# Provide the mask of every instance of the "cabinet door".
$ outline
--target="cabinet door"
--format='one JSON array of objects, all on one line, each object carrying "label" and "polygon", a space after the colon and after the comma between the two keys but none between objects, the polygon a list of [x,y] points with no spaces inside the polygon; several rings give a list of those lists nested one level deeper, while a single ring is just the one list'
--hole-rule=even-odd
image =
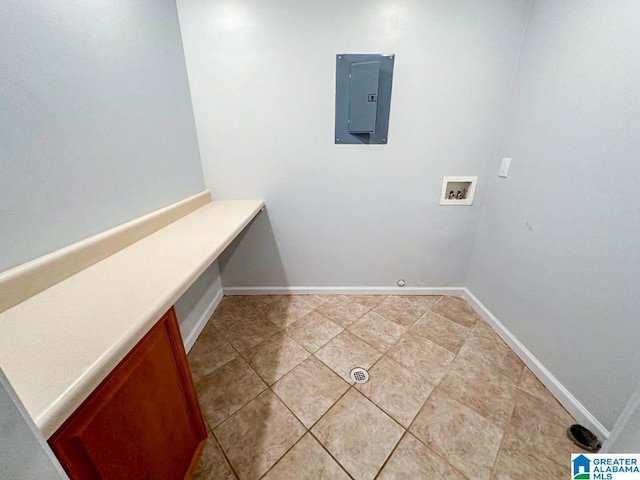
[{"label": "cabinet door", "polygon": [[173,307],[136,346],[48,441],[72,480],[96,479],[111,480],[173,480],[190,478],[206,440],[206,431],[188,365]]}]

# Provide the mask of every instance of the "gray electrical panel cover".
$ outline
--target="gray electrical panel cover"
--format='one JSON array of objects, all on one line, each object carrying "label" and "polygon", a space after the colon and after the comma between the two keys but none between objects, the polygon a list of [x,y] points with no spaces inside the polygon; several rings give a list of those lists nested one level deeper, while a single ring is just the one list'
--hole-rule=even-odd
[{"label": "gray electrical panel cover", "polygon": [[388,140],[388,130],[394,59],[394,54],[337,54],[336,59],[336,95],[335,118],[335,144],[386,144]]}]

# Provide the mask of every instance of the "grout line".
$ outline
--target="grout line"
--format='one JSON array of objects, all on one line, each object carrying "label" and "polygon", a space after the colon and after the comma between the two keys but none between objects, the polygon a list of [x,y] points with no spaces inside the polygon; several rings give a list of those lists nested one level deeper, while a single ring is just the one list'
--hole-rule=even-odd
[{"label": "grout line", "polygon": [[[312,435],[329,455],[333,458],[340,467],[345,470],[341,463],[337,461],[318,439],[312,434],[311,429],[315,427],[322,419],[346,394],[351,389],[350,385],[326,410],[309,428],[304,423],[277,393],[270,387],[268,388],[285,407],[300,423],[305,428],[305,433],[274,463],[264,475],[265,475],[280,462],[289,451],[307,434]],[[337,377],[345,383],[345,381],[331,370]]]},{"label": "grout line", "polygon": [[381,314],[378,314],[386,320],[390,321],[399,326],[405,329],[405,330],[399,338],[387,348],[384,352],[380,352],[379,348],[373,345],[350,330],[350,329],[357,321],[351,324],[342,331],[346,331],[357,338],[359,340],[367,344],[367,345],[383,355],[384,355],[398,343],[406,334],[410,333],[411,328],[419,321],[422,316],[417,319],[412,325],[408,327],[392,320],[388,318]]},{"label": "grout line", "polygon": [[404,433],[407,429],[394,418],[386,412],[379,406],[373,401],[371,400],[365,395],[352,386],[353,390],[359,394],[367,401],[373,405],[381,412],[386,416],[390,418],[393,422],[400,426]]},{"label": "grout line", "polygon": [[433,394],[437,387],[437,385],[433,387],[433,388],[421,406],[418,410],[418,412],[414,417],[410,423],[406,430],[410,432],[416,420],[420,415],[425,406]]},{"label": "grout line", "polygon": [[[346,389],[331,406],[327,408],[325,412],[316,420],[308,430],[311,432],[311,431],[333,408],[353,387],[352,385],[349,385],[349,388]],[[340,377],[343,382],[344,380]]]},{"label": "grout line", "polygon": [[440,295],[440,299],[439,297],[430,307],[429,310],[430,310],[436,305],[440,302],[441,302],[444,297],[447,297],[452,295]]},{"label": "grout line", "polygon": [[400,444],[409,432],[405,429],[404,431],[397,443],[394,446],[386,458],[376,474],[374,478],[374,480],[376,480],[382,472],[391,458],[394,454]]},{"label": "grout line", "polygon": [[[370,367],[366,369],[369,373],[380,361],[386,354],[386,352],[385,352],[381,354],[378,359],[375,360]],[[353,386],[355,387],[357,384],[354,383]],[[380,353],[379,350],[378,353]]]},{"label": "grout line", "polygon": [[[255,374],[266,387],[246,402],[241,405],[238,409],[229,416],[220,422],[212,428],[210,427],[212,434],[214,430],[232,418],[241,410],[250,403],[267,390],[269,389],[269,385],[261,378],[249,363],[235,347],[232,343],[227,340],[227,341],[240,357],[236,357],[245,363],[248,368]],[[215,372],[235,359],[235,358],[230,360],[223,365],[219,367],[205,376],[205,378],[211,375]],[[203,417],[205,417],[203,412]],[[209,422],[206,423],[209,425]]]},{"label": "grout line", "polygon": [[433,394],[444,379],[448,374],[453,364],[458,357],[464,346],[467,342],[471,335],[468,335],[463,344],[458,351],[458,352],[454,354],[454,357],[447,367],[445,374],[442,377],[439,382],[434,385],[432,390],[428,396],[423,403],[418,412],[411,422],[406,431],[410,431],[418,417]]},{"label": "grout line", "polygon": [[[215,428],[220,426],[228,421],[234,417],[247,405],[253,401],[261,395],[266,391],[269,390],[301,424],[305,430],[305,434],[302,435],[267,471],[261,478],[265,475],[293,448],[308,431],[306,426],[291,410],[282,399],[278,396],[276,392],[272,390],[271,386],[276,383],[287,375],[295,368],[311,356],[311,354],[304,359],[283,375],[277,380],[270,385],[256,372],[249,362],[231,342],[225,336],[225,340],[229,343],[239,356],[240,359],[246,363],[246,364],[253,372],[267,387],[264,389],[240,407],[231,415],[218,424]],[[271,335],[261,342],[250,349],[255,348],[274,336],[281,332],[276,332],[272,335]],[[231,463],[228,459],[221,444],[217,442],[226,458],[229,464],[231,465]],[[212,434],[217,441],[217,438],[214,433],[208,422],[207,423]],[[233,468],[232,469],[237,478],[240,478]],[[295,340],[291,338],[292,341],[298,345]],[[308,353],[307,350],[300,346],[302,348]],[[285,332],[281,328],[280,331]],[[215,325],[212,326],[217,329]],[[220,332],[223,336],[225,335],[221,332]],[[269,321],[265,316],[264,318]],[[286,337],[290,338],[289,336]]]},{"label": "grout line", "polygon": [[513,403],[509,417],[502,432],[502,436],[494,459],[492,463],[491,470],[491,475],[493,475],[497,462],[497,460],[502,450],[508,429],[511,423],[512,418],[515,411],[517,400],[517,393],[518,387],[516,387],[516,395],[514,395]]},{"label": "grout line", "polygon": [[[282,328],[269,320],[263,312],[255,307],[262,317],[274,325],[279,330],[248,350],[252,350],[273,337],[278,333],[285,335],[302,348],[310,355],[297,364],[271,385],[269,385],[255,396],[241,406],[230,416],[218,424],[215,428],[220,426],[232,418],[247,405],[261,395],[267,390],[270,390],[292,415],[303,425],[305,432],[267,471],[264,475],[271,471],[306,434],[310,434],[335,461],[342,469],[346,470],[342,465],[327,449],[316,437],[311,431],[349,392],[352,389],[361,395],[379,410],[390,418],[403,429],[403,433],[399,440],[395,445],[376,474],[376,479],[385,467],[389,460],[393,455],[400,444],[407,434],[411,435],[427,448],[441,458],[449,465],[457,471],[460,471],[452,465],[448,460],[424,443],[411,432],[412,427],[427,403],[449,372],[452,365],[464,347],[477,331],[479,322],[470,329],[463,325],[459,324],[468,330],[468,334],[463,343],[457,352],[449,352],[455,355],[447,367],[445,372],[440,381],[433,385],[433,388],[423,403],[407,428],[401,424],[390,414],[370,399],[353,384],[347,383],[348,387],[314,423],[311,427],[307,428],[305,424],[300,420],[284,401],[277,394],[272,388],[275,384],[290,374],[297,367],[312,356],[319,361],[325,366],[335,375],[343,381],[346,381],[330,367],[323,362],[315,354],[327,344],[346,331],[360,340],[380,354],[380,355],[368,369],[372,369],[381,361],[383,357],[398,364],[424,379],[431,385],[430,381],[399,362],[388,356],[389,351],[403,338],[410,333],[411,328],[422,318],[430,312],[448,321],[453,321],[441,315],[431,311],[434,306],[438,304],[446,295],[441,295],[417,320],[413,322],[412,326],[406,327],[396,322],[393,322],[401,326],[406,329],[401,336],[389,347],[382,352],[365,340],[359,337],[349,330],[356,323],[367,314],[375,310],[384,300],[375,307],[370,308],[365,305],[359,303],[369,309],[351,323],[345,328],[320,312],[316,312],[341,327],[342,331],[330,339],[312,353],[302,346],[286,333],[286,329],[301,321],[305,317],[319,308],[327,302],[320,304],[310,311],[285,328]],[[508,420],[502,430],[502,437],[491,467],[491,472],[493,472],[497,463],[497,459],[502,449],[507,430],[511,423],[512,418],[516,405],[515,397]],[[233,344],[215,324],[213,326],[238,354],[240,359],[245,362],[253,372],[256,375],[266,384],[254,369],[245,357]],[[223,454],[225,459],[236,476],[238,476],[217,438],[205,416],[205,421],[210,432]],[[516,390],[523,390],[519,387],[526,372],[524,368],[517,386],[516,384]],[[494,422],[470,407],[467,407],[493,424]],[[207,377],[233,360],[227,362],[205,376],[203,378]],[[554,460],[545,455],[545,457],[557,464]],[[392,320],[383,315],[384,318],[390,321]],[[234,322],[225,328],[237,323],[238,322]],[[511,351],[508,345],[504,345]],[[424,337],[418,336],[421,340]],[[465,403],[460,404],[467,406]],[[389,296],[385,296],[385,299]]]},{"label": "grout line", "polygon": [[[525,365],[523,369],[522,375],[520,377],[518,384],[518,388],[524,391],[524,390],[520,388],[524,380],[528,367]],[[546,387],[545,388],[546,390]]]},{"label": "grout line", "polygon": [[[234,417],[247,405],[263,394],[264,392],[269,391],[275,396],[277,400],[281,402],[285,407],[303,427],[305,431],[292,446],[283,453],[278,459],[260,478],[261,478],[269,472],[304,436],[308,431],[303,423],[298,418],[289,408],[281,398],[267,385],[267,388],[254,397],[250,401],[246,403],[230,416],[219,424],[216,428],[220,426],[230,420]],[[221,450],[225,453],[221,443],[218,440],[218,444],[220,445]],[[212,428],[211,432],[217,440],[214,432]],[[239,480],[240,476],[236,474],[236,475]],[[229,462],[230,466],[231,464],[230,460]],[[236,473],[234,469],[234,473]]]},{"label": "grout line", "polygon": [[[531,397],[539,402],[545,402],[540,397],[529,392],[519,387],[517,388],[519,391],[527,396]],[[540,453],[537,455],[541,455],[547,459],[564,468],[566,468],[566,464],[562,464],[558,462],[545,453]],[[565,429],[565,425],[558,423],[549,419],[546,419],[545,422],[550,423],[560,428]],[[567,414],[573,418],[569,412],[554,398],[553,399],[556,403],[558,407],[562,408]],[[587,451],[576,447],[580,450],[575,450],[579,453],[590,453]],[[514,411],[515,409],[515,402],[514,403]]]},{"label": "grout line", "polygon": [[[414,434],[413,432],[407,430],[407,434],[410,435],[417,441],[425,447],[431,452],[438,457],[444,462],[461,475],[466,479],[469,479],[470,477],[455,466],[442,454],[437,451],[433,448],[428,445]],[[473,480],[475,479],[470,479]]]},{"label": "grout line", "polygon": [[349,478],[354,479],[354,478],[347,470],[337,459],[325,446],[316,436],[311,430],[308,431],[309,435],[311,435],[325,451],[336,463],[347,475]]},{"label": "grout line", "polygon": [[[264,474],[260,476],[260,478],[264,478],[274,467],[280,463],[289,452],[301,441],[309,432],[304,424],[302,424],[305,429],[305,432],[295,441],[293,445],[284,452]],[[278,396],[277,398],[280,400]],[[285,403],[281,401],[283,404]]]},{"label": "grout line", "polygon": [[223,448],[222,445],[217,438],[214,433],[212,429],[210,429],[211,436],[217,445],[221,452],[230,469],[232,472],[236,477],[236,479],[239,479],[240,477],[238,473],[235,469]]},{"label": "grout line", "polygon": [[212,432],[233,418],[245,407],[261,395],[266,391],[270,389],[269,388],[268,386],[265,388],[241,406],[234,412],[229,416],[216,425],[213,429],[212,427]]},{"label": "grout line", "polygon": [[440,313],[432,312],[430,308],[429,312],[428,310],[423,317],[427,315],[428,314],[434,315],[449,322],[466,329],[469,333],[473,333],[480,322],[482,320],[478,320],[474,326],[470,328],[462,324],[448,318],[443,315],[439,314]]},{"label": "grout line", "polygon": [[[237,473],[222,446],[215,435],[214,430],[233,418],[246,406],[268,390],[276,397],[303,427],[306,432],[286,451],[278,459],[267,471],[263,476],[267,474],[272,468],[281,461],[284,457],[307,433],[311,434],[311,428],[314,428],[324,417],[351,389],[355,390],[352,385],[347,382],[327,365],[330,371],[343,381],[349,386],[316,421],[311,427],[307,428],[305,424],[301,421],[289,407],[277,394],[271,387],[280,380],[286,376],[299,365],[311,356],[313,356],[324,365],[326,365],[320,359],[300,345],[293,338],[286,334],[285,330],[302,319],[307,315],[317,310],[322,304],[316,307],[285,328],[281,328],[266,317],[266,313],[262,312],[254,306],[262,318],[273,324],[279,330],[248,349],[250,351],[269,340],[277,334],[283,334],[297,345],[304,349],[309,355],[270,385],[259,375],[251,365],[246,356],[242,353],[237,348],[224,333],[223,330],[214,324],[212,326],[228,343],[237,354],[239,359],[245,363],[249,368],[267,387],[261,391],[238,408],[235,412],[212,428],[209,420],[203,415],[206,424],[210,433],[215,440],[229,466],[236,477],[240,478]],[[336,462],[343,470],[347,470],[333,456],[316,437],[312,435],[322,447]],[[203,377],[204,379],[229,363],[235,359],[235,357]],[[373,309],[370,308],[351,324],[352,325]],[[241,319],[226,326],[225,329],[241,321]],[[389,415],[373,402],[370,402],[387,415]],[[380,360],[384,354],[383,352],[374,364]],[[323,346],[335,338],[335,336],[326,342]],[[337,336],[344,332],[348,327],[342,330]],[[371,345],[367,344],[376,351],[379,351]],[[368,398],[358,391],[365,399]],[[212,320],[213,314],[207,322]],[[389,416],[395,422],[394,418]],[[320,315],[323,314],[316,312]],[[334,323],[331,319],[328,319]],[[404,429],[404,426],[400,425]]]},{"label": "grout line", "polygon": [[[285,407],[301,424],[305,428],[305,433],[275,462],[263,476],[267,474],[276,464],[280,462],[289,451],[295,447],[306,434],[311,435],[334,460],[347,474],[345,467],[328,451],[321,441],[316,438],[311,431],[322,419],[348,392],[353,387],[351,386],[346,389],[318,419],[311,427],[307,427],[286,403],[283,399],[278,396],[276,392],[269,388],[276,397]],[[349,478],[353,478],[350,474]],[[344,381],[340,376],[339,378]]]},{"label": "grout line", "polygon": [[446,458],[424,442],[413,433],[412,429],[417,419],[432,396],[448,373],[452,365],[458,356],[464,345],[470,337],[470,335],[468,335],[463,344],[455,355],[453,359],[449,364],[446,372],[439,381],[433,387],[433,388],[410,423],[406,430],[406,434],[410,435],[441,459],[448,465],[456,471],[460,473],[463,477],[468,479],[469,477],[457,468]]},{"label": "grout line", "polygon": [[[224,332],[220,329],[214,324],[213,323],[213,327],[220,333],[236,352],[239,356],[240,359],[244,361],[247,365],[253,372],[266,386],[266,388],[262,390],[262,391],[242,405],[241,407],[228,417],[211,429],[213,432],[213,428],[216,428],[235,416],[238,411],[239,411],[247,405],[256,398],[262,394],[265,390],[270,389],[272,385],[273,385],[290,373],[291,371],[307,359],[310,357],[304,358],[306,359],[299,363],[277,380],[271,385],[268,384],[255,370],[251,365],[247,357],[242,353],[236,347],[224,334]],[[352,325],[356,323],[359,319],[350,324],[350,326],[343,329],[343,331],[338,334],[324,344],[323,346],[330,342],[345,331],[347,331],[352,335],[353,335],[357,338],[362,341],[370,347],[374,349],[376,352],[381,353],[380,357],[368,368],[371,369],[385,356],[390,360],[395,361],[390,357],[387,354],[402,338],[410,332],[411,327],[405,327],[406,329],[402,336],[398,338],[395,343],[394,343],[388,348],[387,348],[385,352],[381,352],[375,347],[371,345],[367,342],[351,332],[352,331],[348,330]],[[274,333],[270,335],[262,341],[254,346],[249,348],[249,350],[252,350],[273,337],[277,334],[280,333],[285,333],[284,330],[277,325],[272,322],[269,323],[271,323],[279,329],[279,331]],[[310,353],[310,356],[313,356],[320,361],[326,366],[342,380],[349,384],[352,389],[354,385],[347,382],[329,366],[324,363],[321,359],[315,356],[316,352],[320,350],[322,347],[319,348],[313,353]],[[366,398],[372,402],[377,407],[387,415],[393,418],[393,417],[382,409],[365,395],[361,393],[358,389],[354,389],[360,393]],[[441,295],[439,299],[431,305],[425,314],[442,299],[445,295]],[[291,326],[292,325],[303,318],[310,313],[314,311],[318,308],[324,304],[320,304],[313,310],[309,312],[302,317],[298,320],[290,325]],[[221,368],[225,365],[235,359],[232,359],[227,362],[219,367],[215,370],[204,377],[211,375],[212,374],[220,368]],[[261,312],[255,307],[257,311],[259,311],[260,312],[262,317],[266,320],[269,321],[265,314]],[[447,370],[447,374],[451,365],[457,356],[458,354],[455,354],[455,356],[451,363],[448,365]],[[418,374],[417,372],[412,372],[424,379],[431,384],[429,380],[424,378],[423,376]],[[399,362],[395,362],[403,366],[403,367],[409,369],[407,370],[412,371],[410,368]],[[362,318],[367,313],[374,310],[370,309],[360,317],[358,318]],[[332,408],[335,403],[340,400],[341,396],[325,413],[325,414]],[[430,394],[425,401],[422,406],[420,410],[421,410],[424,405],[428,399],[428,398],[432,395]],[[297,344],[299,345],[295,340],[287,335],[288,339],[289,338]],[[440,382],[438,382],[434,385],[434,389],[432,391],[440,384]],[[419,319],[418,320],[417,319],[412,326],[416,324]],[[230,326],[239,322],[235,322],[229,325]],[[403,327],[405,326],[398,324],[397,322],[393,322]],[[385,300],[389,297],[385,296]],[[403,429],[405,427],[401,425],[400,425]],[[384,302],[384,301],[379,303],[380,304]],[[447,375],[445,374],[442,378]],[[393,320],[387,319],[388,320],[392,321]],[[304,349],[305,348],[301,346],[301,348],[303,348]],[[459,349],[458,353],[461,351]],[[420,318],[422,318],[423,314]],[[306,349],[304,350],[308,352]],[[356,303],[358,302],[353,301]],[[387,317],[382,316],[385,318]],[[280,398],[279,395],[278,398]],[[465,342],[466,344],[466,339]],[[414,419],[415,421],[415,416]],[[321,315],[320,313],[318,312]]]}]

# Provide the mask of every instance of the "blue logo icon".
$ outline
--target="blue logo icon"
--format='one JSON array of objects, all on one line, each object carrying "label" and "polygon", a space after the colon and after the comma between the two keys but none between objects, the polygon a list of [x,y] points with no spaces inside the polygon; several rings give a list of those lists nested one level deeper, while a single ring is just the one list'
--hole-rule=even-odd
[{"label": "blue logo icon", "polygon": [[573,459],[573,480],[587,480],[591,479],[590,472],[591,461],[583,455],[580,455]]}]

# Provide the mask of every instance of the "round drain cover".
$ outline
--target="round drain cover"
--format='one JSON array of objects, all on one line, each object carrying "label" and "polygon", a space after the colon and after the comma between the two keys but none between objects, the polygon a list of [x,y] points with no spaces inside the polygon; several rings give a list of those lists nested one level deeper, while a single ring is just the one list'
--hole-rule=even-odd
[{"label": "round drain cover", "polygon": [[351,370],[350,375],[351,380],[352,380],[356,383],[364,383],[368,382],[369,378],[369,375],[367,371],[368,370],[358,367]]}]

